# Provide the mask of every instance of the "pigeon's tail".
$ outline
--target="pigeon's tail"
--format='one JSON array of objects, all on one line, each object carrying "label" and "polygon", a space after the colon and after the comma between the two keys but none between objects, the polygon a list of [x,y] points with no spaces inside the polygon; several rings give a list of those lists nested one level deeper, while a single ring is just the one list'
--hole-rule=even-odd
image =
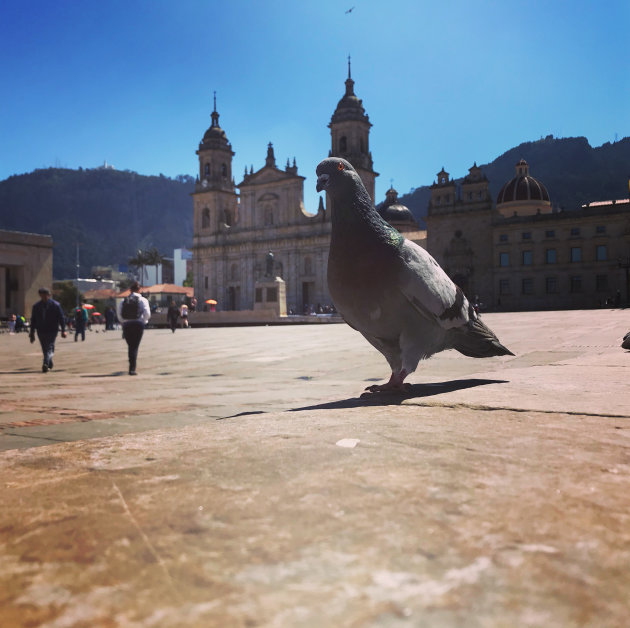
[{"label": "pigeon's tail", "polygon": [[488,357],[506,355],[514,355],[511,351],[501,344],[493,332],[478,318],[471,318],[465,326],[450,330],[452,347],[461,353],[469,357],[483,358]]}]

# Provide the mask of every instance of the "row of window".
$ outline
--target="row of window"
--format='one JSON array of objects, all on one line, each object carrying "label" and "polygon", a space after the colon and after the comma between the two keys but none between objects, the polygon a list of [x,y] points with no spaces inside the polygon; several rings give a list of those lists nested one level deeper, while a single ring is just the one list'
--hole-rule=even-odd
[{"label": "row of window", "polygon": [[[595,229],[595,235],[606,235],[606,225],[597,225]],[[581,227],[572,227],[570,230],[570,237],[576,237],[581,236]],[[545,238],[556,238],[556,233],[555,229],[545,230]],[[521,232],[521,240],[532,240],[532,231],[527,232]],[[505,242],[509,241],[508,234],[499,234],[499,242]]]},{"label": "row of window", "polygon": [[[451,201],[451,194],[447,194],[443,196],[439,195],[434,196],[434,200],[436,205],[440,205],[443,201],[447,206]],[[466,199],[469,201],[473,201],[475,196],[473,192],[466,192]],[[485,196],[483,191],[478,191],[476,195],[478,200],[484,200]]]},{"label": "row of window", "polygon": [[[347,153],[348,149],[348,144],[346,136],[342,136],[339,140],[339,153]],[[359,137],[359,146],[361,154],[365,153],[365,145],[363,137]]]},{"label": "row of window", "polygon": [[[583,261],[582,251],[582,247],[570,247],[569,252],[569,261],[572,263],[578,263]],[[595,261],[608,261],[608,256],[607,245],[597,245],[595,248]],[[558,258],[557,249],[548,247],[545,251],[545,264],[554,264],[558,263]],[[525,266],[529,265],[533,265],[533,250],[525,250],[521,252],[521,264]],[[501,252],[499,255],[499,266],[504,267],[510,266],[510,254],[507,252]]]},{"label": "row of window", "polygon": [[[232,224],[232,216],[231,211],[227,209],[220,210],[219,219],[219,225],[223,224],[230,225]],[[210,228],[211,224],[210,217],[210,212],[209,208],[204,208],[202,212],[202,229]]]},{"label": "row of window", "polygon": [[[204,176],[206,177],[210,177],[211,173],[211,165],[210,163],[206,163],[204,167]],[[221,176],[223,177],[227,177],[228,175],[228,171],[227,166],[224,162],[221,167]]]},{"label": "row of window", "polygon": [[[560,292],[560,281],[558,277],[553,276],[545,277],[545,294],[555,294]],[[576,275],[568,277],[568,291],[571,293],[578,293],[583,292],[583,281],[582,276]],[[522,295],[533,295],[535,292],[535,283],[534,278],[522,278],[520,289]],[[608,275],[603,274],[595,275],[595,290],[598,292],[605,292],[609,290]],[[499,280],[499,295],[512,295],[512,280],[508,278]]]}]

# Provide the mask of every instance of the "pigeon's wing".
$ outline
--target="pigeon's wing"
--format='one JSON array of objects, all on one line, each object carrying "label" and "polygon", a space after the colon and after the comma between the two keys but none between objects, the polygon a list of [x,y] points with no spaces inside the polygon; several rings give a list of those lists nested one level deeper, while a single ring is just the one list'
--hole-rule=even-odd
[{"label": "pigeon's wing", "polygon": [[400,249],[403,266],[398,287],[406,299],[420,315],[445,329],[460,327],[468,322],[470,315],[469,303],[460,288],[456,286],[430,254],[424,249],[413,242],[405,239]]}]

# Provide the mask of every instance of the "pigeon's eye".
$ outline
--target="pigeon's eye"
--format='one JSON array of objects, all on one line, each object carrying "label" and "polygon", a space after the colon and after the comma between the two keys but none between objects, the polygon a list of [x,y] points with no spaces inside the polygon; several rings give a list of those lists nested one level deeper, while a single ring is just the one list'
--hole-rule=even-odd
[{"label": "pigeon's eye", "polygon": [[338,165],[338,170],[341,171],[344,169],[344,164],[341,162],[339,162]]}]

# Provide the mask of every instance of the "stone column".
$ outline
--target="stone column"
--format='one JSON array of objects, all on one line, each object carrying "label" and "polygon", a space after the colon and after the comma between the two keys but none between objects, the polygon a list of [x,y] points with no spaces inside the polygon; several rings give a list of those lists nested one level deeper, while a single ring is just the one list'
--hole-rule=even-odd
[{"label": "stone column", "polygon": [[272,278],[268,277],[264,277],[255,283],[255,291],[262,290],[262,301],[255,301],[254,306],[254,311],[267,310],[271,310],[277,317],[286,316],[287,312],[286,301],[286,285],[283,279],[279,277]]}]

